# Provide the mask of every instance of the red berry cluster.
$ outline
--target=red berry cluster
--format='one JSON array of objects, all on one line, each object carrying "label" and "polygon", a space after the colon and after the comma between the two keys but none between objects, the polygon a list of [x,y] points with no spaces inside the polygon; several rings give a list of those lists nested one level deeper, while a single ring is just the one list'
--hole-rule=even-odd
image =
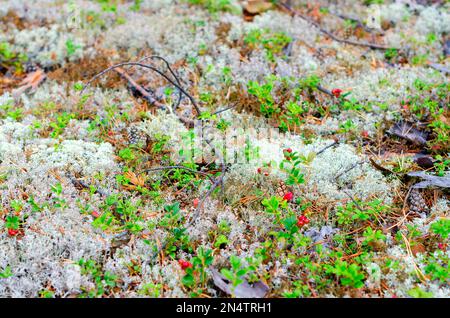
[{"label": "red berry cluster", "polygon": [[332,90],[332,94],[337,98],[339,98],[341,96],[342,90],[338,88],[336,88]]},{"label": "red berry cluster", "polygon": [[267,171],[263,171],[263,168],[259,167],[257,170],[258,174],[264,174],[264,176],[268,176],[269,174],[269,172]]},{"label": "red berry cluster", "polygon": [[292,192],[287,192],[283,197],[284,200],[290,202],[288,201],[292,201],[294,196]]},{"label": "red berry cluster", "polygon": [[292,155],[291,155],[293,151],[291,148],[288,148],[283,150],[284,156],[286,160],[291,160]]},{"label": "red berry cluster", "polygon": [[302,227],[310,222],[308,218],[304,215],[302,215],[297,218],[297,225],[300,227]]},{"label": "red berry cluster", "polygon": [[188,268],[192,268],[193,266],[191,262],[183,260],[179,260],[178,262],[182,270],[186,270]]}]

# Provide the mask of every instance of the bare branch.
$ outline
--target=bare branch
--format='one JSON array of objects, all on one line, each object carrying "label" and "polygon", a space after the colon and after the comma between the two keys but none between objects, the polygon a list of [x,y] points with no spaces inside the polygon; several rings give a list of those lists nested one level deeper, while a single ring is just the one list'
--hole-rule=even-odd
[{"label": "bare branch", "polygon": [[181,87],[160,70],[150,65],[140,63],[136,62],[124,62],[112,66],[106,69],[99,73],[89,80],[80,93],[81,95],[85,90],[85,89],[95,80],[102,76],[108,72],[120,67],[130,65],[134,66],[138,66],[149,69],[157,73],[164,78],[170,83],[181,91],[191,102],[196,110],[197,114],[201,114],[201,112],[194,98]]},{"label": "bare branch", "polygon": [[392,47],[389,47],[372,43],[354,41],[352,40],[343,39],[337,36],[336,35],[320,26],[317,22],[314,21],[310,18],[298,12],[285,3],[283,2],[279,2],[278,4],[288,10],[292,15],[297,16],[311,24],[315,27],[322,33],[334,40],[338,42],[340,42],[357,46],[360,46],[369,47],[373,49],[384,50],[390,49]]}]

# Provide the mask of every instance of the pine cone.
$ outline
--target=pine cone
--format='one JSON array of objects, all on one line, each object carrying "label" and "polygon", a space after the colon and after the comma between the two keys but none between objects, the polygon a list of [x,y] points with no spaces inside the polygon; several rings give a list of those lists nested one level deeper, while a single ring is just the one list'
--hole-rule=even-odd
[{"label": "pine cone", "polygon": [[189,198],[190,198],[189,194],[185,191],[181,191],[175,194],[175,198],[180,204],[180,208],[183,209],[184,209],[189,206]]},{"label": "pine cone", "polygon": [[280,197],[283,197],[286,193],[291,191],[291,189],[282,181],[280,181],[278,186],[276,190],[276,195]]},{"label": "pine cone", "polygon": [[412,189],[408,198],[409,203],[410,211],[417,213],[425,213],[429,212],[429,209],[424,198],[418,189]]},{"label": "pine cone", "polygon": [[128,140],[130,145],[136,145],[140,147],[145,148],[147,144],[147,134],[140,129],[136,126],[131,126],[128,130]]}]

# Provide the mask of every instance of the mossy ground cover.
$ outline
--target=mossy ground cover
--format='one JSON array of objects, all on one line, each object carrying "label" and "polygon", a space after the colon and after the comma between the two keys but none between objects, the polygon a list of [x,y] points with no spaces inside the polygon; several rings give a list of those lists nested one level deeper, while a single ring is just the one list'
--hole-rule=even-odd
[{"label": "mossy ground cover", "polygon": [[[449,53],[449,4],[445,1],[322,1],[236,1],[232,0],[184,1],[163,0],[139,1],[29,1],[1,0],[0,13],[0,297],[449,297],[450,172]],[[98,73],[123,61],[136,64],[119,66],[92,81]]]}]

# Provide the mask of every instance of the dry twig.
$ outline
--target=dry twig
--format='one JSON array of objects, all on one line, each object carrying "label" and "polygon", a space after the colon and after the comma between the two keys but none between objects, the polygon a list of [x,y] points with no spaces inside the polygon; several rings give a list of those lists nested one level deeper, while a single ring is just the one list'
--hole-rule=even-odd
[{"label": "dry twig", "polygon": [[314,21],[310,18],[298,12],[284,2],[279,2],[279,5],[289,11],[292,15],[297,16],[311,24],[315,27],[322,33],[329,37],[335,41],[352,45],[359,46],[369,47],[373,49],[384,50],[390,49],[392,47],[389,47],[372,43],[364,42],[360,42],[341,38],[337,36],[330,31],[323,28],[318,23]]}]

